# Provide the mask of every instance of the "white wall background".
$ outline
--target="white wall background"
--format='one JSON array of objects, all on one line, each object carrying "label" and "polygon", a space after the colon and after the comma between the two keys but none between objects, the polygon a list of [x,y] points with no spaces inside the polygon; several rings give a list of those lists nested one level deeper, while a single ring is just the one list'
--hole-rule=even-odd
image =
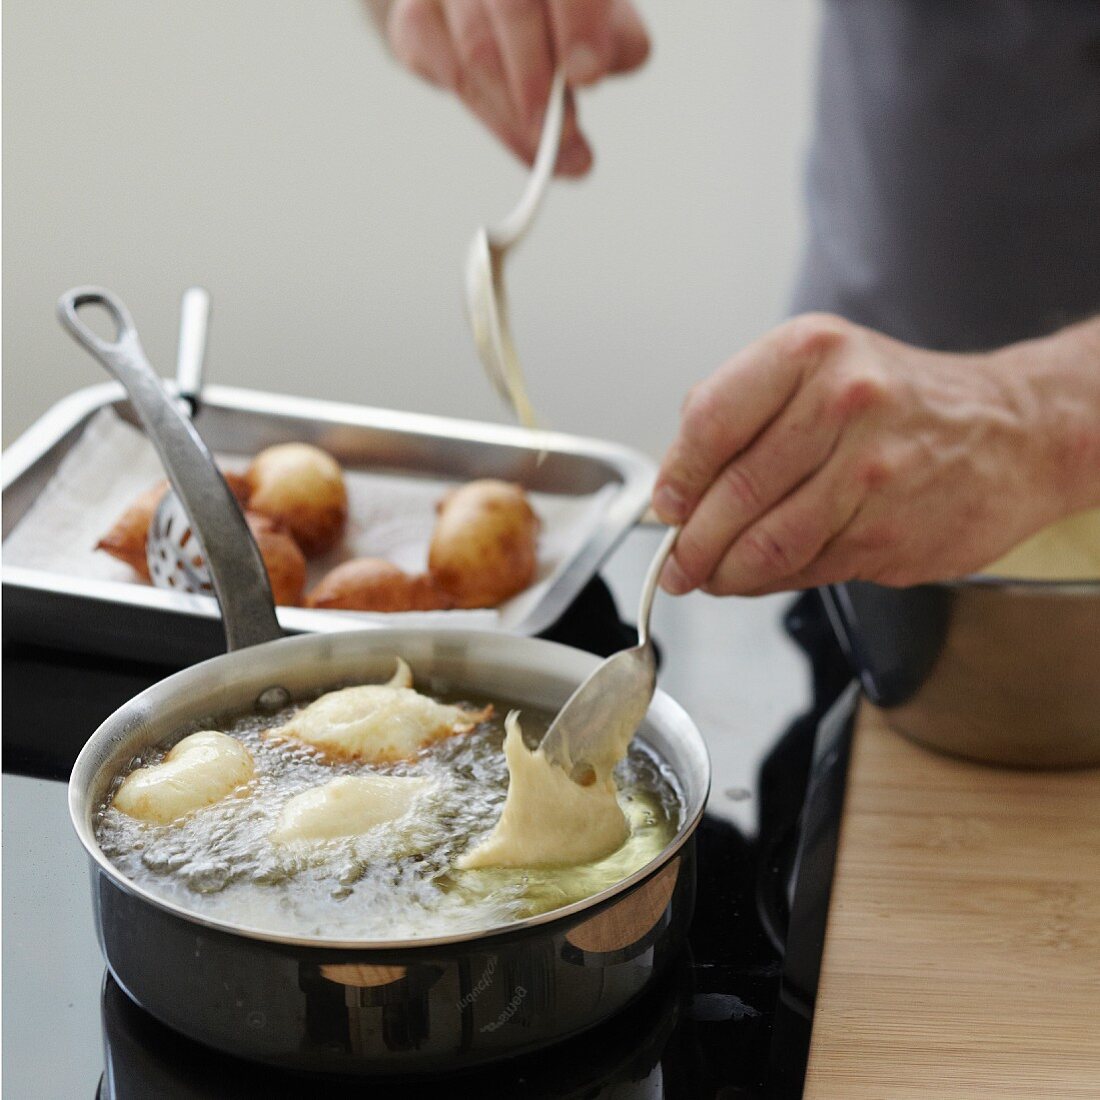
[{"label": "white wall background", "polygon": [[[405,74],[386,58],[356,0],[5,0],[3,7],[3,272],[4,430],[7,443],[61,395],[104,377],[53,320],[53,301],[67,286],[95,281],[117,290],[134,313],[150,356],[165,375],[172,372],[179,294],[192,282],[208,287],[215,305],[207,376],[221,383],[480,419],[504,419],[476,360],[461,305],[461,261],[475,225],[506,213],[523,187],[522,171],[454,103]],[[684,389],[782,314],[800,251],[802,170],[810,113],[817,0],[641,0],[656,46],[643,73],[585,95],[581,104],[598,162],[587,181],[554,187],[534,234],[509,270],[514,322],[536,405],[554,428],[627,442],[658,456],[671,438]]]}]

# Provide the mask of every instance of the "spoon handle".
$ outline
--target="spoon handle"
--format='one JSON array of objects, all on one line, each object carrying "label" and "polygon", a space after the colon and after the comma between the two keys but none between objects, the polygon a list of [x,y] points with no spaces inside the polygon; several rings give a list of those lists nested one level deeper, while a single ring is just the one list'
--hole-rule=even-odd
[{"label": "spoon handle", "polygon": [[205,289],[195,286],[187,289],[182,297],[176,375],[178,397],[187,404],[189,415],[194,416],[197,411],[202,388],[207,335],[210,313],[210,296]]},{"label": "spoon handle", "polygon": [[549,95],[545,118],[536,155],[526,188],[516,208],[500,223],[491,229],[489,234],[491,243],[498,248],[505,248],[515,243],[526,234],[537,213],[556,164],[563,130],[566,99],[565,69],[559,67],[555,72]]},{"label": "spoon handle", "polygon": [[639,646],[648,645],[650,640],[650,615],[661,571],[679,536],[681,528],[675,525],[667,530],[647,572],[641,594],[637,619],[638,641]]}]

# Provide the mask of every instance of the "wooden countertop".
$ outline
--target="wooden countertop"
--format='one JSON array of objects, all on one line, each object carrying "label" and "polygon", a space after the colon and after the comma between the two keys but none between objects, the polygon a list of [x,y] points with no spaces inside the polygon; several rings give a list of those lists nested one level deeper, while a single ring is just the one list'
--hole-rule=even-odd
[{"label": "wooden countertop", "polygon": [[963,762],[931,753],[892,732],[875,709],[865,707],[856,726],[804,1096],[806,1100],[931,1097],[983,1100],[990,1097],[1100,1098],[1100,770],[1055,773],[1010,771]]}]

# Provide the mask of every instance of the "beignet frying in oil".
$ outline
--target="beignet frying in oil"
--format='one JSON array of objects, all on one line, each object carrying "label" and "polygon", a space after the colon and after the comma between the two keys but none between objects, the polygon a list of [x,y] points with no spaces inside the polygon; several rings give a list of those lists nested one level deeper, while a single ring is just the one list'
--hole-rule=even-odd
[{"label": "beignet frying in oil", "polygon": [[425,778],[376,775],[341,776],[322,785],[311,788],[289,799],[282,810],[277,827],[271,833],[271,839],[275,844],[331,839],[359,835],[378,825],[396,820],[410,811],[418,799],[432,784]]},{"label": "beignet frying in oil", "polygon": [[112,806],[128,816],[158,824],[167,824],[222,799],[250,780],[254,773],[253,757],[239,740],[218,731],[206,730],[186,736],[168,752],[161,763],[137,769],[124,779],[114,797]]},{"label": "beignet frying in oil", "polygon": [[327,693],[295,714],[287,723],[270,731],[270,736],[304,743],[315,747],[330,757],[380,763],[410,759],[434,742],[450,736],[469,732],[492,715],[492,705],[477,710],[440,703],[415,691],[410,667],[398,657],[396,673],[388,683],[350,687]]}]

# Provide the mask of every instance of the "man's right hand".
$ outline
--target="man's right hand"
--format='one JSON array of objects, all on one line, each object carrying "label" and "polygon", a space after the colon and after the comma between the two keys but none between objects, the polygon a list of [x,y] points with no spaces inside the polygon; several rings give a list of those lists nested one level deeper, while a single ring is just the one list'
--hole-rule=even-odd
[{"label": "man's right hand", "polygon": [[[642,64],[650,51],[647,33],[630,0],[390,0],[372,4],[381,13],[384,29],[395,56],[407,67],[429,81],[451,91],[522,160],[530,165],[536,150],[555,65],[563,63],[570,89],[595,84],[608,75],[632,71]],[[583,176],[592,164],[592,153],[578,123],[571,95],[556,172],[568,176]]]}]

